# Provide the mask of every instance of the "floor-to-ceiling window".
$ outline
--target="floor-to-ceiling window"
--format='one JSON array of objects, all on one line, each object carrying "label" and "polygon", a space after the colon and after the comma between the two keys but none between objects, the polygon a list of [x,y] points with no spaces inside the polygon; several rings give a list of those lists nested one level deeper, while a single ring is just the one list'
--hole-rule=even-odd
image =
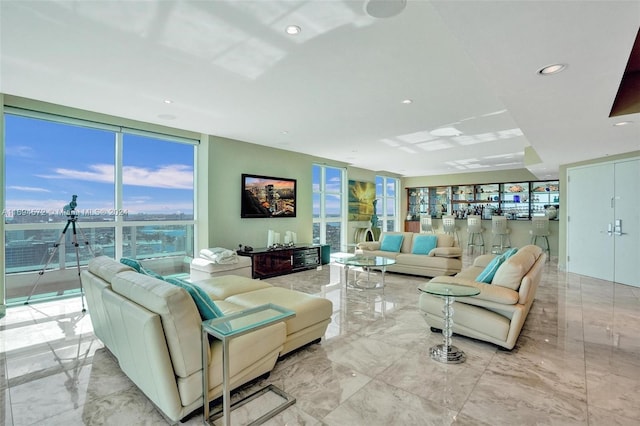
[{"label": "floor-to-ceiling window", "polygon": [[399,200],[397,196],[398,192],[399,180],[396,178],[384,176],[376,176],[376,195],[377,203],[376,207],[378,219],[378,223],[382,231],[398,231],[397,227],[400,222],[398,219],[399,205]]},{"label": "floor-to-ceiling window", "polygon": [[344,225],[345,221],[344,208],[345,179],[344,178],[345,171],[341,168],[332,167],[321,165],[313,165],[312,175],[313,197],[313,242],[317,244],[328,244],[331,248],[331,252],[337,252],[341,251],[344,244]]},{"label": "floor-to-ceiling window", "polygon": [[[188,140],[113,126],[7,108],[5,115],[5,208],[2,215],[5,225],[5,252],[6,294],[8,303],[26,297],[37,287],[37,294],[61,294],[79,289],[79,281],[66,279],[74,274],[78,262],[84,266],[92,256],[105,255],[116,258],[128,256],[140,259],[192,255],[194,248],[194,168],[196,141]],[[69,206],[74,201],[76,214],[69,214]],[[44,270],[44,274],[32,273]]]}]

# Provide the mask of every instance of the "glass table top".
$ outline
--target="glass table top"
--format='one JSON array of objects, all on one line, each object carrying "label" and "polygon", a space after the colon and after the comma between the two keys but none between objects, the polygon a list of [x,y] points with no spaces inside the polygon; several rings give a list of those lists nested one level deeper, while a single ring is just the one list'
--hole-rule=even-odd
[{"label": "glass table top", "polygon": [[237,336],[253,330],[262,326],[290,318],[295,316],[295,312],[273,304],[266,304],[252,308],[224,316],[224,317],[203,321],[202,325],[205,330],[217,337],[224,338]]},{"label": "glass table top", "polygon": [[349,266],[362,267],[372,267],[393,265],[397,262],[393,259],[377,256],[367,256],[355,255],[351,257],[334,258],[336,262],[342,264]]},{"label": "glass table top", "polygon": [[480,294],[480,290],[478,288],[474,287],[450,283],[433,283],[429,282],[421,285],[418,288],[420,291],[434,295],[441,296],[466,297],[474,296]]}]

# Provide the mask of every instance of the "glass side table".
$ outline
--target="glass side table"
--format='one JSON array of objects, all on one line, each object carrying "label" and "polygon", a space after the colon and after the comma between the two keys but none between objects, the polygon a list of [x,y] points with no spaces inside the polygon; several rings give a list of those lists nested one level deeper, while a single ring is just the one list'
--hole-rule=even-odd
[{"label": "glass side table", "polygon": [[456,297],[470,297],[480,294],[480,290],[474,287],[455,284],[441,283],[433,283],[429,282],[418,287],[418,289],[422,292],[437,296],[443,297],[444,301],[443,311],[444,317],[444,326],[442,330],[443,338],[443,343],[430,348],[430,354],[431,358],[437,361],[445,363],[463,363],[466,359],[465,353],[457,347],[452,345],[453,323],[453,317],[454,311],[452,305]]},{"label": "glass side table", "polygon": [[[365,269],[367,273],[366,280],[356,280],[354,276],[352,287],[363,289],[373,289],[380,288],[384,289],[384,282],[386,267],[397,262],[393,259],[377,256],[369,256],[356,255],[349,257],[343,257],[335,258],[335,262],[345,265],[348,268],[354,268],[361,267]],[[370,278],[370,272],[371,268],[380,268],[381,272],[381,283],[371,283]],[[348,282],[348,270],[345,276]]]},{"label": "glass side table", "polygon": [[223,373],[222,412],[215,414],[210,419],[216,419],[223,415],[223,425],[230,426],[230,415],[232,410],[239,407],[269,391],[274,392],[284,399],[283,403],[249,424],[254,425],[263,423],[296,402],[295,398],[292,397],[273,385],[269,385],[238,401],[230,406],[229,349],[229,344],[232,339],[295,316],[295,312],[273,304],[266,304],[218,318],[202,322],[202,346],[204,418],[204,424],[211,425],[210,420],[208,393],[209,384],[208,375],[209,355],[208,338],[210,334],[223,343]]}]

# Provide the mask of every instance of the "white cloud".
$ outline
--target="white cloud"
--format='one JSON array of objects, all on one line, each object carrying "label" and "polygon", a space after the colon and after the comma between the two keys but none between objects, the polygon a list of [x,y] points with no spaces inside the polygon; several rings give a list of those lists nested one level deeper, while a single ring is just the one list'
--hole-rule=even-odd
[{"label": "white cloud", "polygon": [[19,146],[7,146],[5,150],[5,154],[6,156],[29,157],[33,157],[33,148],[29,146],[23,146],[17,145]]},{"label": "white cloud", "polygon": [[43,188],[36,187],[16,186],[8,186],[7,189],[11,189],[28,192],[51,192],[50,190]]},{"label": "white cloud", "polygon": [[[127,166],[123,167],[123,184],[127,185],[160,188],[183,189],[193,189],[193,172],[192,168],[186,165],[175,164],[171,165],[161,166],[155,169],[131,166]],[[55,174],[51,175],[39,175],[39,177],[51,179],[69,179],[108,183],[114,183],[114,166],[109,164],[97,164],[90,165],[86,171],[61,168],[54,169]]]},{"label": "white cloud", "polygon": [[123,167],[123,183],[126,185],[131,185],[160,188],[189,189],[193,189],[193,171],[191,167],[177,164],[173,165],[162,166],[154,170],[130,166]]}]

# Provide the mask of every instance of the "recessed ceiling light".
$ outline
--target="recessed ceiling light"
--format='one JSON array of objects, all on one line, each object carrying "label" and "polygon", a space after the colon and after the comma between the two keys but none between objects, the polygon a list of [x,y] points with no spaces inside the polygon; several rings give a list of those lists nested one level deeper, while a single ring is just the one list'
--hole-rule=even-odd
[{"label": "recessed ceiling light", "polygon": [[410,99],[404,99],[403,101],[402,99],[402,104],[411,104],[413,101]]},{"label": "recessed ceiling light", "polygon": [[289,132],[286,130],[284,130],[281,132],[283,135],[287,135]]},{"label": "recessed ceiling light", "polygon": [[566,68],[566,64],[562,64],[558,63],[560,64],[554,64],[546,66],[540,69],[538,72],[539,75],[550,75],[558,73],[562,71]]},{"label": "recessed ceiling light", "polygon": [[301,28],[299,26],[295,25],[290,25],[286,27],[285,32],[290,35],[296,35],[300,33],[301,32]]},{"label": "recessed ceiling light", "polygon": [[612,125],[616,126],[624,126],[634,123],[631,121],[620,121],[622,122],[617,122]]},{"label": "recessed ceiling light", "polygon": [[173,103],[173,101],[169,99],[165,99],[164,102],[165,104],[169,104]]}]

